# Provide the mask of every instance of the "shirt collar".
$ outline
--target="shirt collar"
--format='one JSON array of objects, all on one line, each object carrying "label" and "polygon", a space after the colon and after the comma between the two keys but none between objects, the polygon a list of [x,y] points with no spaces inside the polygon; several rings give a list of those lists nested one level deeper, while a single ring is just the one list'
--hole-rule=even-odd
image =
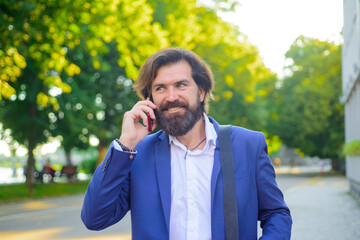
[{"label": "shirt collar", "polygon": [[[217,134],[215,130],[214,126],[210,121],[206,114],[207,113],[203,113],[203,118],[205,121],[205,130],[207,146],[209,143],[209,147],[211,145],[216,146],[216,142]],[[178,141],[175,136],[173,136],[169,135],[169,142],[170,144],[174,144],[181,147],[181,148],[186,147]]]}]

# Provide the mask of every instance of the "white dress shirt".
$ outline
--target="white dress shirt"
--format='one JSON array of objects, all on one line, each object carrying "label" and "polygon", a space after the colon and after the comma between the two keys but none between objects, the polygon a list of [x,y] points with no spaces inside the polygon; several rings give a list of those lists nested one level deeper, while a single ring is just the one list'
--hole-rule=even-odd
[{"label": "white dress shirt", "polygon": [[216,145],[216,141],[217,135],[213,125],[204,113],[205,124],[206,144],[202,150],[197,150],[192,152],[184,145],[179,142],[175,137],[169,135],[171,154],[171,200],[170,223],[170,240],[211,240],[211,180],[214,158],[214,152]]},{"label": "white dress shirt", "polygon": [[[217,134],[212,124],[204,112],[206,140],[206,146],[202,149],[191,152],[186,146],[182,144],[173,136],[169,136],[170,149],[171,153],[171,200],[170,223],[170,240],[211,240],[211,180],[214,158],[214,154],[216,143]],[[121,146],[114,140],[114,145],[115,149],[122,151]]]}]

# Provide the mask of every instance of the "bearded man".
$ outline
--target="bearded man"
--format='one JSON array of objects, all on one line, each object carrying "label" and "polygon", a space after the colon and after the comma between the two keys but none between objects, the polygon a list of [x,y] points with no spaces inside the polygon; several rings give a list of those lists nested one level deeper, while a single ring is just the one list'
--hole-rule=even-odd
[{"label": "bearded man", "polygon": [[[213,77],[211,71],[201,58],[192,51],[174,48],[168,48],[160,51],[151,56],[142,67],[135,88],[143,100],[136,103],[131,110],[124,114],[121,135],[111,145],[102,164],[98,167],[88,187],[85,197],[81,215],[82,220],[87,228],[93,230],[101,230],[121,220],[129,210],[131,211],[132,231],[132,239],[210,240],[225,239],[224,206],[223,188],[218,139],[219,123],[206,115],[208,102],[213,86]],[[275,180],[275,173],[267,153],[267,147],[264,134],[231,125],[231,133],[235,178],[236,200],[238,219],[238,238],[244,240],[257,239],[257,222],[261,220],[261,226],[263,230],[261,239],[290,239],[292,222],[289,210]],[[153,134],[148,133],[158,126],[161,130]]]}]

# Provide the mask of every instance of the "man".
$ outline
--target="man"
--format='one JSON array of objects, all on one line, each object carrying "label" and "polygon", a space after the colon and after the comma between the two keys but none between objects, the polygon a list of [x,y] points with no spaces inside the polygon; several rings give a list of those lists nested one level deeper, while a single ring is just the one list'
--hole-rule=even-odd
[{"label": "man", "polygon": [[[206,115],[207,104],[213,85],[213,78],[210,70],[196,54],[187,50],[171,48],[157,52],[149,58],[141,69],[135,88],[144,100],[136,103],[132,109],[124,114],[121,137],[112,143],[103,162],[97,169],[86,193],[81,215],[83,221],[87,228],[94,230],[101,230],[121,220],[127,212],[131,209],[132,239],[163,239],[180,240],[225,239],[223,188],[217,133],[219,126],[217,122]],[[274,170],[268,157],[265,139],[262,133],[250,131],[233,125],[231,129],[235,174],[239,229],[239,239],[248,240],[257,238],[257,221],[260,220],[263,230],[262,239],[290,239],[290,235],[292,220],[282,194],[275,181]],[[148,124],[154,129],[157,125],[162,129],[154,134],[148,135]],[[147,114],[156,122],[148,123]]]}]

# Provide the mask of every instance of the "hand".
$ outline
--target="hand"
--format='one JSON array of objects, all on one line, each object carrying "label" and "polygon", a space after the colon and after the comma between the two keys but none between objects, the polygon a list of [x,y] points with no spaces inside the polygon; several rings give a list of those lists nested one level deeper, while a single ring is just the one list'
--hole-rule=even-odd
[{"label": "hand", "polygon": [[[151,119],[155,119],[154,109],[156,109],[156,105],[147,98],[146,100],[137,102],[132,109],[124,114],[122,126],[122,132],[119,141],[125,146],[133,150],[139,142],[145,138],[149,133],[146,125],[149,124],[147,118],[147,113],[149,113]],[[156,123],[155,120],[152,124],[152,129],[156,129]],[[144,124],[143,126],[140,122],[140,118]]]}]

